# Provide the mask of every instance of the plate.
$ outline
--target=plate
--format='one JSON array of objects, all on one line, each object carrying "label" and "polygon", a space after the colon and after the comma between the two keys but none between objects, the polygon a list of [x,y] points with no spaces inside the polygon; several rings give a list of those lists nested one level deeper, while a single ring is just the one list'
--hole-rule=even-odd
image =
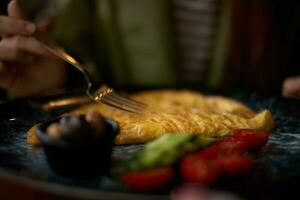
[{"label": "plate", "polygon": [[[48,120],[56,116],[65,111],[64,109],[46,110],[38,109],[33,106],[35,102],[30,99],[20,99],[0,105],[0,179],[8,182],[13,185],[17,184],[22,186],[35,192],[41,192],[46,194],[72,198],[93,199],[169,199],[170,191],[163,192],[155,194],[144,194],[134,193],[110,177],[96,178],[86,180],[77,180],[60,176],[54,173],[48,165],[42,148],[37,148],[27,144],[26,137],[26,131],[36,123]],[[226,191],[246,199],[263,199],[266,197],[280,198],[297,192],[294,189],[300,181],[300,102],[296,100],[286,99],[278,97],[266,97],[255,94],[251,94],[239,92],[235,92],[225,94],[243,102],[255,110],[270,109],[275,118],[276,126],[266,147],[256,155],[257,162],[253,170],[246,177],[220,180],[212,189]],[[113,167],[118,166],[125,160],[131,158],[134,154],[142,149],[143,145],[129,145],[125,146],[115,146],[113,152]]]}]

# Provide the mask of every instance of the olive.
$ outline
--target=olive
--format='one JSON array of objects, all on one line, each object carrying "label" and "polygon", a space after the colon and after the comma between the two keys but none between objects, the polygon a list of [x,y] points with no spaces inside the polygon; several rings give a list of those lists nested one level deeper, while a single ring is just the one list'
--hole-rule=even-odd
[{"label": "olive", "polygon": [[85,120],[84,116],[76,115],[69,115],[71,116],[66,116],[62,118],[59,122],[62,128],[63,135],[62,138],[68,140],[81,143],[86,141],[92,139],[93,130],[90,124]]},{"label": "olive", "polygon": [[97,111],[95,110],[90,110],[85,116],[86,121],[90,124],[94,131],[94,137],[97,138],[101,137],[105,134],[106,130],[106,125],[104,117]]},{"label": "olive", "polygon": [[48,126],[46,131],[49,137],[53,139],[60,139],[63,135],[64,134],[61,126],[59,123],[54,123]]}]

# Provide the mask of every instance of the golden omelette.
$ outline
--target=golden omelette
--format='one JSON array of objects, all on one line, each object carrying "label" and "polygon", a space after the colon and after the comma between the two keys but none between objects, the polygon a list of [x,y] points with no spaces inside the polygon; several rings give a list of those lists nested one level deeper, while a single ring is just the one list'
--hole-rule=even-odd
[{"label": "golden omelette", "polygon": [[[184,90],[180,91],[176,90],[156,90],[137,93],[131,97],[145,103],[149,106],[143,114],[136,114],[128,113],[100,104],[89,104],[72,111],[71,113],[85,114],[92,109],[98,110],[103,116],[112,118],[119,123],[120,128],[120,132],[116,138],[115,144],[132,144],[148,142],[166,133],[172,133],[193,134],[218,137],[230,135],[235,128],[244,128],[260,130],[271,130],[274,126],[274,120],[269,110],[264,110],[258,113],[256,113],[241,103],[232,99],[219,96],[205,96],[199,93]],[[31,144],[40,144],[35,135],[36,126],[28,130],[28,142]]]}]

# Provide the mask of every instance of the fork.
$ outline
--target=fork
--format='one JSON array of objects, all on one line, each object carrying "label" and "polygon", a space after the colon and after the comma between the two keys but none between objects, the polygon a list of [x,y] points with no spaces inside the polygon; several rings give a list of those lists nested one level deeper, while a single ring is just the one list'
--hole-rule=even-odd
[{"label": "fork", "polygon": [[84,66],[75,59],[62,48],[56,45],[43,42],[35,38],[43,47],[51,53],[68,63],[70,64],[82,73],[88,85],[87,88],[86,92],[89,97],[90,98],[94,101],[98,103],[102,103],[120,110],[125,111],[132,113],[141,113],[147,106],[146,104],[142,103],[122,94],[115,92],[114,89],[109,87],[105,85],[103,86],[99,89],[94,92],[92,92],[92,82],[87,71],[86,71]]}]

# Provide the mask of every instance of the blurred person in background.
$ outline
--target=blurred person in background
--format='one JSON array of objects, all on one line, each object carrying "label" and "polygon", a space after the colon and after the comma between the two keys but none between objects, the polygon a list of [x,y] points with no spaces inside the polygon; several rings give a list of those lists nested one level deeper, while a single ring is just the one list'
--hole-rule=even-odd
[{"label": "blurred person in background", "polygon": [[56,1],[56,13],[55,20],[49,20],[52,16],[39,23],[31,22],[22,12],[16,0],[8,1],[7,13],[0,16],[0,86],[14,96],[26,96],[40,94],[50,90],[64,86],[72,88],[85,85],[83,77],[75,70],[46,51],[32,36],[37,33],[51,39],[62,46],[77,59],[84,64],[96,83],[105,83],[113,87],[120,88],[182,87],[195,89],[212,88],[225,89],[232,88],[271,94],[283,94],[290,97],[300,98],[300,57],[300,15],[298,11],[300,4],[297,0],[284,1],[280,0],[273,1],[269,0],[247,0],[243,1],[233,0],[124,0],[96,0],[92,1],[80,0],[71,1],[65,0]]}]

